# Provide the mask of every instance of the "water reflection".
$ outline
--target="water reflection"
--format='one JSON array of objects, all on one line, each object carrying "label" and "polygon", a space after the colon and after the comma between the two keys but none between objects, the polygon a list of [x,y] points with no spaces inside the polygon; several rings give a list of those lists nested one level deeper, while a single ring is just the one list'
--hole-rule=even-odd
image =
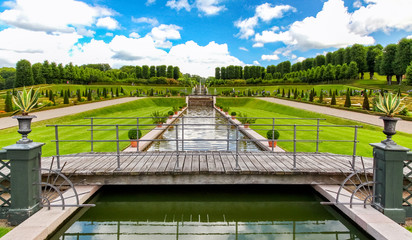
[{"label": "water reflection", "polygon": [[366,236],[329,206],[322,206],[310,187],[270,186],[216,186],[212,188],[207,186],[183,187],[179,186],[135,187],[105,187],[104,191],[98,197],[95,207],[88,210],[73,223],[63,228],[61,234],[51,239],[154,239],[176,239],[193,240],[216,239],[220,240],[239,239],[362,239],[369,239]]},{"label": "water reflection", "polygon": [[[182,142],[179,142],[179,150],[192,151],[236,151],[236,141],[230,141],[228,146],[226,139],[228,138],[234,140],[236,139],[236,130],[227,126],[227,120],[224,118],[212,108],[208,107],[197,107],[188,109],[184,115],[186,117],[197,117],[195,118],[185,118],[183,119],[185,127],[184,132],[184,139],[223,139],[226,141],[184,141],[182,146]],[[159,141],[152,144],[148,151],[172,151],[176,150],[176,141]],[[170,129],[163,134],[162,139],[176,139],[176,129],[178,132],[178,138],[182,139],[183,134],[181,126]],[[256,145],[251,142],[239,141],[239,151],[261,151]],[[245,139],[244,135],[239,132],[239,139]],[[224,124],[222,125],[207,125],[209,124]],[[181,123],[180,119],[176,123],[182,124]],[[213,117],[211,118],[203,118],[205,117]]]}]

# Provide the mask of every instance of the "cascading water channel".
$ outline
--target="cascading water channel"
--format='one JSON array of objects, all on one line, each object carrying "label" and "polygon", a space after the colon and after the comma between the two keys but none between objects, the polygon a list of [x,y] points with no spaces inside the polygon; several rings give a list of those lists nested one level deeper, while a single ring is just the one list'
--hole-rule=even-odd
[{"label": "cascading water channel", "polygon": [[[236,138],[236,130],[227,125],[228,121],[224,118],[212,108],[204,107],[196,107],[194,108],[189,108],[184,114],[185,118],[183,119],[185,127],[184,132],[184,139],[188,140],[184,142],[184,150],[187,151],[236,151],[236,142],[234,141]],[[176,151],[176,145],[175,141],[157,141],[152,144],[148,151]],[[163,134],[162,139],[176,139],[176,131],[178,131],[178,138],[183,140],[181,126],[170,128]],[[239,151],[261,151],[252,141],[239,141]],[[188,139],[222,139],[226,141],[191,141]],[[244,135],[239,131],[239,139],[245,139]],[[229,141],[229,149],[228,149],[226,140],[229,136],[232,141]],[[182,145],[179,141],[179,151],[182,151]],[[180,118],[176,123],[181,124]]]}]

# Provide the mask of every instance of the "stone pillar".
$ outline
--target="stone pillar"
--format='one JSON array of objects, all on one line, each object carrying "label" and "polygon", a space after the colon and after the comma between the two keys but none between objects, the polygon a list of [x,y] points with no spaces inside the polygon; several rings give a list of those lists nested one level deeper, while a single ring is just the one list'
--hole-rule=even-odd
[{"label": "stone pillar", "polygon": [[39,173],[41,153],[41,149],[44,143],[29,142],[31,143],[21,144],[18,143],[4,148],[7,152],[7,157],[10,161],[11,169],[11,207],[8,214],[8,220],[11,225],[18,225],[40,209],[39,201],[40,187],[40,173]]},{"label": "stone pillar", "polygon": [[407,160],[407,153],[410,149],[404,147],[396,144],[372,143],[374,160],[375,172],[374,180],[376,182],[374,191],[375,199],[375,203],[382,208],[384,214],[396,222],[401,223],[405,223],[406,213],[402,206],[403,196],[402,198],[403,190],[403,171],[404,161]]}]

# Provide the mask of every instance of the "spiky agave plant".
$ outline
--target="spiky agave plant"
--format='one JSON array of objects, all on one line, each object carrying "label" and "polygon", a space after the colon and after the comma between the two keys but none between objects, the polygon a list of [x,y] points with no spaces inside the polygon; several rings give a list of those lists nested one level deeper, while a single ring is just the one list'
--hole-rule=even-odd
[{"label": "spiky agave plant", "polygon": [[379,94],[379,98],[377,104],[376,102],[376,107],[381,111],[388,117],[392,117],[397,113],[403,110],[405,106],[401,104],[402,99],[396,94],[388,93],[384,93],[383,96]]},{"label": "spiky agave plant", "polygon": [[22,115],[28,115],[28,114],[36,105],[38,101],[39,95],[39,89],[35,90],[34,92],[32,87],[28,92],[24,86],[23,91],[17,92],[17,96],[13,96],[13,101],[14,103],[19,109],[12,114],[14,114],[20,111],[21,111]]}]

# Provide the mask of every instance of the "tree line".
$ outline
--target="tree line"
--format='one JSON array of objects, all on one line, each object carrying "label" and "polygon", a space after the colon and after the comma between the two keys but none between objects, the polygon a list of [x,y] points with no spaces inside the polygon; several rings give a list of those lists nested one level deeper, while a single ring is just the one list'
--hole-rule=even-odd
[{"label": "tree line", "polygon": [[36,63],[32,65],[28,60],[22,59],[16,63],[16,68],[0,68],[0,89],[8,89],[18,87],[42,84],[56,84],[67,83],[82,84],[105,83],[113,82],[139,84],[149,84],[186,85],[191,84],[191,81],[197,79],[189,75],[184,76],[180,71],[179,67],[170,65],[150,66],[146,65],[140,66],[123,66],[119,69],[112,69],[109,64],[89,64],[78,66],[71,63],[64,65],[62,63],[58,64],[54,62],[50,62],[46,60],[42,63]]},{"label": "tree line", "polygon": [[[356,44],[327,53],[324,55],[318,55],[313,58],[308,58],[292,65],[290,61],[285,61],[275,65],[270,65],[265,68],[260,66],[233,66],[219,67],[215,68],[215,75],[213,80],[218,85],[226,83],[218,80],[226,80],[241,79],[246,80],[246,83],[256,83],[256,79],[261,79],[268,80],[277,79],[286,80],[292,78],[297,78],[294,76],[308,74],[308,71],[317,71],[328,72],[326,77],[319,73],[315,74],[314,79],[311,77],[299,77],[296,79],[304,82],[319,82],[325,79],[336,80],[349,78],[354,79],[359,77],[363,80],[365,71],[370,73],[370,79],[373,79],[375,72],[386,76],[388,85],[392,83],[392,77],[395,76],[398,84],[401,84],[403,76],[407,73],[407,67],[411,65],[412,57],[412,39],[403,38],[396,44],[390,44],[383,48],[380,44],[372,46],[364,46],[360,44]],[[341,70],[346,68],[350,69],[350,73],[346,74],[341,74]],[[354,68],[354,64],[356,64],[357,71],[357,75],[351,75]],[[332,74],[334,69],[339,73]],[[410,85],[412,82],[408,81]],[[254,79],[255,81],[249,80]]]}]

